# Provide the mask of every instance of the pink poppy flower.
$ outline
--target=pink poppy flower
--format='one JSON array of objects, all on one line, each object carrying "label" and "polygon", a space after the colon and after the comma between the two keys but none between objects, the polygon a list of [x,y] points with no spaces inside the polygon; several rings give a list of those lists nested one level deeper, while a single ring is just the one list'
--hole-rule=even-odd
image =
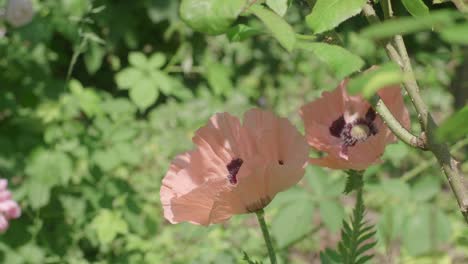
[{"label": "pink poppy flower", "polygon": [[19,218],[21,214],[21,210],[19,206],[15,201],[11,199],[11,195],[10,191],[8,191],[7,187],[8,183],[6,179],[0,179],[0,232],[3,232],[7,230],[9,226],[9,220]]},{"label": "pink poppy flower", "polygon": [[253,109],[245,113],[243,125],[238,118],[226,113],[220,113],[213,116],[206,125],[200,128],[192,139],[196,146],[194,150],[178,155],[172,162],[168,171],[163,180],[160,194],[165,218],[172,223],[187,222],[203,225],[223,222],[227,220],[233,215],[254,212],[267,206],[276,194],[296,184],[303,176],[308,157],[308,148],[306,140],[287,119],[276,117],[273,113],[257,109]]},{"label": "pink poppy flower", "polygon": [[[343,80],[333,92],[324,92],[320,98],[303,106],[300,111],[305,127],[307,141],[313,148],[328,153],[326,157],[310,159],[310,163],[335,169],[346,169],[363,170],[373,164],[380,162],[380,157],[383,153],[386,145],[395,141],[396,138],[368,102],[360,96],[350,96],[346,90],[347,80]],[[404,127],[408,128],[410,123],[408,111],[405,106],[399,85],[380,89],[378,93],[391,112]]]}]

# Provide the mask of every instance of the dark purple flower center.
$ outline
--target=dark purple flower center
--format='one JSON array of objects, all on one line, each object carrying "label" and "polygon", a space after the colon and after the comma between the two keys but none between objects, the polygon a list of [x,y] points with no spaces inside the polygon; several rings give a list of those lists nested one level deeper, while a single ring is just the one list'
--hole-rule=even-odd
[{"label": "dark purple flower center", "polygon": [[378,132],[377,128],[374,123],[376,115],[375,111],[370,107],[366,113],[364,118],[360,118],[347,122],[342,114],[339,118],[332,122],[329,128],[329,131],[332,136],[340,138],[342,141],[342,152],[347,153],[347,148],[356,145],[357,142],[362,142],[366,140],[371,136],[376,135]]},{"label": "dark purple flower center", "polygon": [[236,184],[237,182],[237,174],[243,163],[243,160],[239,158],[235,159],[233,159],[230,163],[226,165],[226,167],[229,173],[229,175],[227,176],[230,183],[232,184]]}]

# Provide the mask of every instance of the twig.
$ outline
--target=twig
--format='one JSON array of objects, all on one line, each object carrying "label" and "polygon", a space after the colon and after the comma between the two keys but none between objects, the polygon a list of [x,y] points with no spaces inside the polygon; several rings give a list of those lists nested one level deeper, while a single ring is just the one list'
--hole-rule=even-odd
[{"label": "twig", "polygon": [[[437,127],[433,119],[419,93],[419,87],[416,81],[412,68],[410,59],[408,55],[404,41],[401,35],[397,35],[393,38],[396,45],[396,49],[398,56],[386,48],[390,58],[401,66],[403,71],[409,77],[404,80],[404,86],[418,114],[418,119],[421,125],[423,131],[426,137],[426,147],[432,152],[442,168],[445,174],[457,201],[466,222],[468,223],[468,198],[462,176],[457,168],[458,163],[451,155],[447,145],[437,141],[435,134]],[[363,9],[364,15],[369,17],[369,22],[374,23],[379,18],[375,15],[375,11],[371,5],[367,4]],[[391,17],[391,10],[384,10],[386,17]],[[390,42],[385,46],[395,48]]]},{"label": "twig", "polygon": [[376,111],[382,118],[391,131],[403,142],[413,147],[425,150],[426,149],[425,145],[425,141],[423,137],[418,137],[414,135],[401,125],[401,124],[393,115],[383,101],[379,98],[375,106]]},{"label": "twig", "polygon": [[[417,176],[424,171],[429,168],[437,162],[437,158],[433,157],[432,158],[421,163],[417,166],[411,170],[403,174],[401,178],[404,181],[408,181],[412,179]],[[468,137],[466,137],[466,138],[458,142],[454,145],[451,148],[451,152],[454,152],[468,145]]]},{"label": "twig", "polygon": [[462,1],[464,0],[451,0],[458,10],[465,13],[466,12],[468,12],[468,9],[467,5]]}]

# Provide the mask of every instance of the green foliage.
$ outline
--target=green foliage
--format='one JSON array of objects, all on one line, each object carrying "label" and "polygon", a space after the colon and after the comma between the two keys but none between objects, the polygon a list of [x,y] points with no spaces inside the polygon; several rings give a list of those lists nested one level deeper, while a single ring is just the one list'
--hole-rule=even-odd
[{"label": "green foliage", "polygon": [[390,37],[397,34],[408,34],[424,30],[430,30],[434,29],[439,30],[443,29],[454,24],[457,19],[461,17],[461,13],[447,10],[440,11],[435,11],[426,16],[410,17],[404,17],[390,20],[370,26],[361,31],[361,36],[373,39],[381,39]]},{"label": "green foliage", "polygon": [[371,99],[378,91],[378,90],[387,86],[400,84],[404,80],[404,76],[399,66],[392,62],[377,67],[373,69],[350,80],[348,87],[348,91],[352,94],[362,94],[364,98]]},{"label": "green foliage", "polygon": [[438,139],[442,142],[446,140],[453,140],[458,139],[467,135],[468,133],[468,126],[466,121],[468,117],[468,106],[466,106],[455,113],[442,123],[436,132]]},{"label": "green foliage", "polygon": [[343,228],[341,231],[341,240],[338,244],[338,249],[334,250],[328,249],[320,254],[322,263],[334,263],[357,264],[365,263],[371,259],[374,256],[368,252],[370,250],[375,246],[377,242],[371,241],[376,233],[373,226],[369,224],[364,220],[365,210],[362,194],[362,189],[358,189],[356,202],[350,222],[343,221]]},{"label": "green foliage", "polygon": [[314,6],[312,11],[306,18],[307,25],[312,29],[315,34],[316,34],[331,30],[338,26],[339,24],[353,16],[357,15],[359,13],[366,2],[366,0],[351,0],[347,1],[333,0],[317,0]]},{"label": "green foliage", "polygon": [[128,89],[130,98],[140,110],[144,110],[156,102],[160,92],[168,96],[172,95],[184,99],[190,98],[192,96],[179,81],[168,74],[162,68],[166,63],[167,60],[164,54],[155,52],[148,59],[142,52],[130,52],[128,58],[130,66],[117,73],[115,76],[116,83],[120,89]]}]

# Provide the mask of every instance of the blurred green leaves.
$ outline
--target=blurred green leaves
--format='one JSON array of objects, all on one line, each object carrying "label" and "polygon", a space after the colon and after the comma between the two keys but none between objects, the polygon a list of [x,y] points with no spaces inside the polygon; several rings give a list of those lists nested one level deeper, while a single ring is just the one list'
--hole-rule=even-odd
[{"label": "blurred green leaves", "polygon": [[218,0],[182,0],[180,7],[180,15],[183,21],[195,30],[208,34],[215,35],[225,33],[230,27],[232,23],[236,20],[242,9],[246,5],[246,0],[234,0],[230,1]]},{"label": "blurred green leaves", "polygon": [[122,234],[126,234],[128,231],[128,226],[127,224],[118,213],[107,209],[102,209],[95,218],[91,221],[91,227],[96,233],[100,243],[104,246],[108,246],[110,242],[114,240],[117,235]]},{"label": "blurred green leaves", "polygon": [[460,110],[455,113],[443,122],[437,130],[436,133],[437,136],[440,141],[443,142],[447,140],[453,140],[458,139],[467,135],[468,133],[468,122],[467,124],[468,116],[468,106],[465,106]]},{"label": "blurred green leaves", "polygon": [[402,17],[371,25],[372,26],[367,27],[361,31],[361,36],[375,40],[392,37],[392,36],[400,34],[402,35],[416,32],[424,30],[442,30],[454,24],[456,20],[461,17],[461,13],[447,10],[440,11],[431,12],[427,15],[414,17]]},{"label": "blurred green leaves", "polygon": [[130,66],[122,70],[115,75],[115,81],[120,89],[128,89],[130,98],[139,109],[143,111],[155,103],[159,96],[160,92],[168,96],[173,95],[177,97],[185,99],[191,97],[190,92],[186,91],[182,84],[176,79],[167,74],[162,68],[166,63],[166,58],[164,54],[155,52],[149,58],[140,52],[132,52],[128,54],[128,59]]}]

